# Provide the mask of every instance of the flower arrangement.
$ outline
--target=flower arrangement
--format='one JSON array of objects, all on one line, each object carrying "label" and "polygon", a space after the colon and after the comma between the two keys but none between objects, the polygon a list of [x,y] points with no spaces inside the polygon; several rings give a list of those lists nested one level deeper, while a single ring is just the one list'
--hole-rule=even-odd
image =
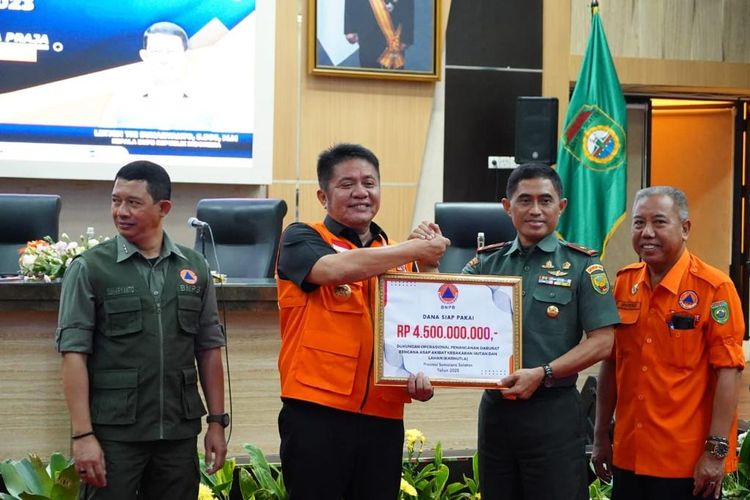
[{"label": "flower arrangement", "polygon": [[86,250],[109,238],[96,238],[91,235],[80,237],[78,241],[71,241],[68,235],[63,232],[60,241],[55,242],[48,236],[40,240],[29,241],[25,247],[20,250],[19,267],[25,280],[37,280],[49,282],[62,277],[72,259]]}]

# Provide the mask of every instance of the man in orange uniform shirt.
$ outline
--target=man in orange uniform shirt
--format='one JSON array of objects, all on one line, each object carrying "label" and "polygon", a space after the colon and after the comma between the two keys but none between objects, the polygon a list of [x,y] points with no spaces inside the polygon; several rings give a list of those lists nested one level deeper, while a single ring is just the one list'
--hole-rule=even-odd
[{"label": "man in orange uniform shirt", "polygon": [[[643,262],[627,266],[618,272],[614,293],[622,321],[615,331],[614,356],[602,362],[599,376],[595,438],[592,458],[599,476],[607,481],[614,476],[613,500],[719,498],[723,474],[736,468],[737,401],[744,361],[742,341],[745,328],[740,300],[729,277],[687,251],[686,244],[691,226],[685,194],[675,188],[663,186],[642,189],[636,195],[633,207],[631,233],[633,247]],[[610,441],[609,426],[614,411],[616,415],[614,447]]]},{"label": "man in orange uniform shirt", "polygon": [[282,234],[277,269],[277,279],[282,340],[279,361],[283,406],[278,419],[281,441],[280,452],[285,482],[292,500],[327,500],[331,499],[378,500],[397,498],[399,492],[402,456],[404,404],[413,398],[424,401],[432,397],[433,391],[429,379],[421,373],[410,375],[407,387],[375,386],[373,382],[373,331],[372,306],[376,292],[375,276],[393,269],[407,270],[415,260],[433,267],[451,242],[439,235],[424,239],[415,234],[406,243],[390,244],[387,236],[373,220],[380,206],[380,185],[379,162],[372,152],[359,145],[339,144],[320,154],[317,169],[319,187],[317,198],[328,214],[324,221],[312,224],[294,223]]}]

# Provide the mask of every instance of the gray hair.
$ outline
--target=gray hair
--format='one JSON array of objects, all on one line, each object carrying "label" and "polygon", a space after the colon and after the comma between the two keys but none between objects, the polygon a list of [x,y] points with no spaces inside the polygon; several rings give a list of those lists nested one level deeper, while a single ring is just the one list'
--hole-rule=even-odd
[{"label": "gray hair", "polygon": [[687,198],[683,191],[671,186],[653,186],[651,187],[643,188],[636,193],[633,204],[633,208],[637,205],[639,201],[645,198],[655,196],[667,196],[671,198],[678,213],[681,222],[686,221],[689,217],[688,203]]}]

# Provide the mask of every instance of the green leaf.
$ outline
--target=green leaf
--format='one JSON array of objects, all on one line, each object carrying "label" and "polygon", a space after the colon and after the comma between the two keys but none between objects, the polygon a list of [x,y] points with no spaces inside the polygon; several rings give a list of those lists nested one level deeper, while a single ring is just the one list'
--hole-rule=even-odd
[{"label": "green leaf", "polygon": [[67,459],[60,453],[53,453],[50,457],[49,463],[47,469],[48,474],[52,480],[54,482],[62,471],[73,464],[73,459]]},{"label": "green leaf", "polygon": [[0,500],[18,500],[18,497],[16,497],[6,493],[1,493],[0,491]]},{"label": "green leaf", "polygon": [[7,461],[0,463],[0,474],[2,477],[8,493],[16,497],[26,490],[27,488],[26,484],[22,475],[17,471],[16,467],[20,462],[8,460]]},{"label": "green leaf", "polygon": [[277,483],[273,476],[271,467],[268,463],[263,452],[258,448],[251,444],[245,444],[244,447],[250,457],[250,464],[251,470],[262,489],[269,491],[280,500],[285,500],[287,497],[287,492],[282,488],[283,482]]},{"label": "green leaf", "polygon": [[67,467],[60,471],[57,475],[54,486],[52,488],[50,497],[54,500],[77,500],[80,487],[80,479],[76,471],[74,462],[70,460]]},{"label": "green leaf", "polygon": [[39,494],[23,493],[21,493],[19,497],[22,500],[50,500],[50,497]]},{"label": "green leaf", "polygon": [[257,483],[246,469],[240,467],[238,474],[239,485],[242,498],[245,500],[251,498],[254,493],[259,489],[259,485]]}]

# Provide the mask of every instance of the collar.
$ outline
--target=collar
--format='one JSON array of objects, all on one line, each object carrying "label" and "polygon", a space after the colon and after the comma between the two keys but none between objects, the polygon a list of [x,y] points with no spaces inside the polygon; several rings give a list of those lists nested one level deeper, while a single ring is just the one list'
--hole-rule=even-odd
[{"label": "collar", "polygon": [[[359,247],[363,246],[358,234],[351,228],[343,225],[333,219],[327,215],[324,220],[324,224],[329,231],[338,236],[340,236]],[[388,243],[388,238],[385,232],[374,222],[370,222],[370,232],[372,237],[372,241],[382,238],[385,243]]]},{"label": "collar", "polygon": [[[680,257],[662,279],[659,285],[669,290],[672,294],[676,295],[679,291],[679,287],[682,277],[689,266],[691,256],[687,249],[685,249]],[[643,268],[647,271],[647,265]]]},{"label": "collar", "polygon": [[[116,235],[117,255],[116,262],[119,263],[139,253],[138,248],[132,243],[118,234]],[[159,257],[161,259],[168,257],[172,253],[183,259],[186,259],[184,255],[174,242],[171,239],[166,232],[163,232],[163,242]]]},{"label": "collar", "polygon": [[[534,245],[528,249],[528,253],[533,252],[536,247],[546,253],[551,253],[555,251],[559,245],[559,240],[555,232],[553,231]],[[520,243],[519,237],[517,235],[508,250],[505,253],[505,255],[510,255],[514,253],[523,251],[523,248]]]}]

